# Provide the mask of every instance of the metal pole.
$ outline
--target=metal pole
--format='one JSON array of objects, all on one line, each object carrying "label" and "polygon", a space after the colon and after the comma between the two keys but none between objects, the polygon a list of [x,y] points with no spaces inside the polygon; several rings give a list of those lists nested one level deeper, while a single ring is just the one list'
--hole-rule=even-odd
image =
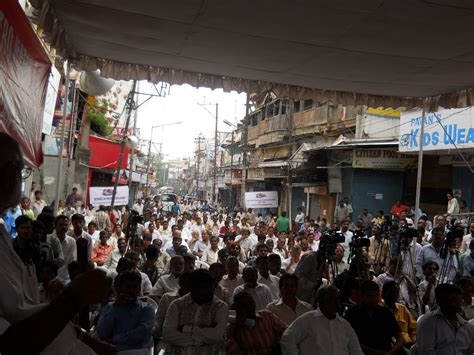
[{"label": "metal pole", "polygon": [[149,193],[149,177],[151,161],[151,148],[153,136],[153,128],[155,127],[152,127],[151,131],[151,135],[149,143],[148,152],[147,168],[146,185],[146,189],[148,195]]},{"label": "metal pole", "polygon": [[424,105],[423,104],[422,113],[422,119],[420,133],[420,138],[418,158],[417,177],[416,187],[415,206],[415,225],[417,225],[420,216],[419,212],[420,204],[421,182],[422,178],[423,153],[424,141],[424,136],[425,118],[426,114]]},{"label": "metal pole", "polygon": [[124,136],[122,137],[121,148],[115,179],[111,203],[111,207],[113,208],[115,204],[115,199],[118,185],[120,176],[120,172],[124,154],[126,146],[126,142],[125,138],[128,132],[132,111],[134,108],[134,97],[136,90],[137,81],[134,79],[131,92],[129,94],[128,101],[127,114],[124,132]]},{"label": "metal pole", "polygon": [[59,200],[61,191],[62,181],[62,165],[64,149],[64,145],[66,129],[65,124],[66,119],[67,115],[67,111],[69,91],[69,85],[70,65],[69,61],[67,61],[65,77],[65,91],[63,107],[62,118],[62,124],[60,140],[59,145],[58,164],[58,168],[56,180],[56,186],[54,206],[54,215],[56,216],[58,212],[59,204]]},{"label": "metal pole", "polygon": [[217,175],[217,163],[218,133],[218,102],[214,105],[216,106],[215,121],[215,131],[214,162],[213,166],[214,164],[213,171],[214,169],[213,185],[213,189],[212,198],[214,203],[216,203],[216,195]]},{"label": "metal pole", "polygon": [[[293,121],[294,107],[294,103],[293,99],[288,99],[289,106],[287,111],[288,115],[288,120],[289,142],[289,157],[293,156]],[[292,219],[292,194],[291,167],[288,159],[287,174],[287,196],[288,208],[287,215],[291,222]]]},{"label": "metal pole", "polygon": [[231,161],[230,180],[231,183],[230,188],[230,211],[233,211],[233,206],[234,208],[233,201],[233,186],[232,182],[233,178],[233,166],[234,148],[234,129],[232,130],[231,139]]},{"label": "metal pole", "polygon": [[249,93],[247,93],[246,98],[246,111],[244,121],[241,141],[242,151],[242,178],[241,191],[240,204],[243,205],[245,204],[245,193],[247,190],[247,177],[248,155],[247,157],[248,151],[248,131],[250,111],[250,100]]},{"label": "metal pole", "polygon": [[[129,189],[129,194],[130,198],[129,202],[129,206],[132,207],[134,201],[136,196],[135,194],[132,194],[132,178],[134,167],[134,149],[130,149],[129,166],[129,179],[128,183]],[[133,132],[132,134],[136,136],[136,130],[138,115],[138,109],[136,109],[134,113]],[[135,99],[136,105],[138,108],[139,104],[138,100],[139,98],[139,82],[137,82],[137,91]]]}]

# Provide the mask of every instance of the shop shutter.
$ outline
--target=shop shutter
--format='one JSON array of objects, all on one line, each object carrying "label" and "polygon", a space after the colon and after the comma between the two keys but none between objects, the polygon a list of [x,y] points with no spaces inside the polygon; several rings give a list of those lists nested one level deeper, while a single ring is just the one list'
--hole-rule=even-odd
[{"label": "shop shutter", "polygon": [[352,204],[354,211],[354,220],[360,214],[363,208],[367,208],[369,212],[374,215],[377,210],[382,210],[386,213],[390,210],[391,206],[398,200],[402,198],[404,178],[404,172],[361,169],[353,169],[352,192]]}]

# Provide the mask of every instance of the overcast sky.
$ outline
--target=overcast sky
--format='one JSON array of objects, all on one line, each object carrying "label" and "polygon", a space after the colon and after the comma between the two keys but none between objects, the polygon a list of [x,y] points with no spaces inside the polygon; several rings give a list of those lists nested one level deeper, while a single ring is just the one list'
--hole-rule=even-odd
[{"label": "overcast sky", "polygon": [[[151,127],[158,125],[182,121],[181,125],[174,125],[153,129],[153,143],[163,143],[162,148],[166,160],[178,158],[185,158],[193,155],[194,147],[194,138],[203,133],[206,138],[214,138],[215,121],[214,117],[215,105],[204,106],[213,113],[212,115],[197,103],[219,103],[219,116],[218,131],[227,132],[231,130],[222,120],[228,120],[234,123],[244,117],[246,96],[235,92],[225,93],[221,90],[213,90],[202,88],[196,89],[188,85],[171,87],[169,96],[162,98],[154,97],[139,108],[137,126],[140,130],[140,139],[149,139],[151,134]],[[157,93],[148,82],[140,82],[140,92]],[[142,95],[139,102],[143,102],[147,97]]]}]

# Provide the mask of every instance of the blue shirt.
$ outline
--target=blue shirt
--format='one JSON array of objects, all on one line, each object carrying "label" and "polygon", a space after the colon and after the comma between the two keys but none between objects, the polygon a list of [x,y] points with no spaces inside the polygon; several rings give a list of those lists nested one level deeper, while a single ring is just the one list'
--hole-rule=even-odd
[{"label": "blue shirt", "polygon": [[462,258],[462,268],[463,272],[462,275],[465,276],[471,276],[471,273],[474,269],[474,260],[471,256],[469,250]]},{"label": "blue shirt", "polygon": [[140,349],[145,349],[149,348],[153,345],[152,330],[154,324],[155,314],[153,307],[149,304],[140,300],[136,300],[136,302],[130,305],[116,305],[110,303],[104,307],[97,325],[97,333],[99,337],[106,338],[111,337],[114,345],[117,347],[117,351]]},{"label": "blue shirt", "polygon": [[6,213],[4,219],[6,228],[12,238],[15,238],[17,234],[15,222],[16,218],[22,215],[20,208],[16,207],[15,209],[9,209]]},{"label": "blue shirt", "polygon": [[174,204],[173,206],[172,204],[171,211],[171,212],[176,214],[177,215],[181,214],[180,213],[180,208],[178,204]]}]

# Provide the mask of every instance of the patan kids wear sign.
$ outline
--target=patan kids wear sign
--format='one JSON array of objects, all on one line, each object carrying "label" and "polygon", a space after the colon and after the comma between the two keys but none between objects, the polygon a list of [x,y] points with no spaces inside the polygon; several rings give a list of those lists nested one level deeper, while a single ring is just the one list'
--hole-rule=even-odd
[{"label": "patan kids wear sign", "polygon": [[[439,150],[471,148],[474,147],[474,112],[472,107],[457,109],[440,109],[435,113],[427,113],[425,116],[425,122],[423,142],[423,149],[429,151]],[[422,115],[421,110],[402,112],[400,124],[400,132],[399,151],[406,152],[418,151],[420,147],[420,142]]]}]

